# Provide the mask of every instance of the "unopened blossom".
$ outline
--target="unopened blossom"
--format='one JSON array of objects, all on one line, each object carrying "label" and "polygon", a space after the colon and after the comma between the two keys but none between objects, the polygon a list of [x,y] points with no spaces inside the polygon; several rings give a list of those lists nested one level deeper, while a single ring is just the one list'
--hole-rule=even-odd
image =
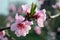
[{"label": "unopened blossom", "polygon": [[45,15],[46,10],[44,9],[42,10],[36,10],[36,12],[34,16],[36,20],[39,27],[44,27],[44,22],[46,19],[46,13]]},{"label": "unopened blossom", "polygon": [[11,12],[15,12],[16,10],[16,8],[14,4],[11,4],[9,8],[10,13]]},{"label": "unopened blossom", "polygon": [[5,38],[5,31],[0,31],[0,40],[8,40],[6,36]]},{"label": "unopened blossom", "polygon": [[30,28],[31,30],[31,25],[34,23],[27,21],[23,21],[26,19],[21,15],[18,16],[18,14],[16,14],[15,19],[16,19],[15,24],[14,22],[11,26],[11,31],[14,31],[17,36],[18,37],[22,36],[26,36],[29,32]]},{"label": "unopened blossom", "polygon": [[7,19],[9,22],[13,22],[14,20],[15,19],[11,16],[8,16]]},{"label": "unopened blossom", "polygon": [[18,13],[22,13],[22,11],[23,11],[21,7],[19,7],[17,11]]},{"label": "unopened blossom", "polygon": [[45,0],[38,0],[40,4],[43,4]]},{"label": "unopened blossom", "polygon": [[9,21],[6,25],[6,27],[10,27],[10,24]]},{"label": "unopened blossom", "polygon": [[34,27],[34,30],[37,35],[40,35],[41,34],[41,30],[39,26],[35,26],[37,27]]},{"label": "unopened blossom", "polygon": [[60,3],[58,2],[54,5],[51,6],[56,9],[59,8],[60,8]]},{"label": "unopened blossom", "polygon": [[27,13],[27,12],[30,13],[30,6],[26,5],[22,5],[21,8],[18,8],[18,12]]}]

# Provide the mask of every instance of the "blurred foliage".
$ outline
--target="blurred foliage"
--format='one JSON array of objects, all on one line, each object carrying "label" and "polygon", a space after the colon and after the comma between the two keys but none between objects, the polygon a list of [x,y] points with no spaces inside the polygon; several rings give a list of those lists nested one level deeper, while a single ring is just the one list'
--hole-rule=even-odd
[{"label": "blurred foliage", "polygon": [[[47,34],[48,31],[46,27],[42,28],[40,29],[42,29],[42,33],[39,35],[35,34],[34,29],[33,31],[33,27],[31,31],[30,29],[30,33],[25,37],[16,37],[16,35],[12,32],[9,30],[5,31],[9,34],[6,34],[10,36],[8,36],[9,40],[47,40],[48,32]],[[60,25],[60,16],[54,19],[51,19],[49,22],[50,27],[52,31],[52,32],[56,32],[57,35],[56,34],[56,39],[59,40],[60,40],[60,38],[58,36],[59,36],[57,30],[57,29]],[[46,9],[46,10],[51,12],[51,15],[54,15],[55,13],[55,9],[53,9],[51,5],[56,3],[56,0],[45,0],[44,4],[42,5],[41,9],[44,9],[42,8]],[[0,28],[5,27],[7,22],[6,20],[6,16],[2,15],[0,15]]]}]

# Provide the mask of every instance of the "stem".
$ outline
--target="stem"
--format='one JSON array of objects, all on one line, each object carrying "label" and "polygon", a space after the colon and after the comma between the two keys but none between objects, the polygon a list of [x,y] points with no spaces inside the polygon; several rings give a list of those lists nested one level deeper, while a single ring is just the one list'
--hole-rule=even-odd
[{"label": "stem", "polygon": [[10,29],[10,27],[6,27],[4,28],[0,28],[0,31],[7,30],[5,29]]},{"label": "stem", "polygon": [[[50,18],[47,18],[47,20],[56,18],[56,17],[60,16],[60,14],[57,14],[53,16],[50,16]],[[10,27],[6,27],[4,28],[0,28],[0,31],[7,30],[5,29],[10,29]],[[48,23],[48,22],[47,21],[47,23]],[[48,26],[49,26],[49,25],[48,24]],[[49,28],[48,27],[48,29],[49,29]]]}]

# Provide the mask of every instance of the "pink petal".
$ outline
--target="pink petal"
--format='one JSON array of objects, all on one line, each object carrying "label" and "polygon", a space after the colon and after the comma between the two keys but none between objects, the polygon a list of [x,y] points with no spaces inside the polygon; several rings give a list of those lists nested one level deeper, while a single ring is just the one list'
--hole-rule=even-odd
[{"label": "pink petal", "polygon": [[4,30],[0,32],[0,39],[2,39],[5,35],[5,31]]},{"label": "pink petal", "polygon": [[29,30],[27,31],[31,30],[31,26],[27,25],[25,25],[25,30]]},{"label": "pink petal", "polygon": [[25,24],[26,25],[32,25],[33,23],[33,21],[27,21],[26,19]]},{"label": "pink petal", "polygon": [[15,33],[17,37],[20,37],[21,35],[20,31],[21,32],[20,30],[16,30]]},{"label": "pink petal", "polygon": [[46,11],[45,9],[41,10],[36,10],[35,16],[36,15],[41,16],[38,18],[42,18],[44,22],[46,19],[46,13],[45,15]]},{"label": "pink petal", "polygon": [[36,34],[40,35],[41,34],[41,30],[39,26],[36,26],[34,29]]},{"label": "pink petal", "polygon": [[15,23],[11,25],[11,31],[14,31],[18,29],[17,27],[17,23],[16,25]]},{"label": "pink petal", "polygon": [[15,33],[17,36],[18,37],[22,36],[26,36],[26,31],[23,29],[19,30],[16,30]]},{"label": "pink petal", "polygon": [[44,27],[43,20],[41,19],[37,19],[37,23],[39,27]]},{"label": "pink petal", "polygon": [[15,19],[11,17],[13,16],[8,16],[7,19],[9,22],[13,22],[14,20]]},{"label": "pink petal", "polygon": [[2,31],[4,36],[5,36],[5,31],[4,30]]},{"label": "pink petal", "polygon": [[57,6],[56,5],[52,5],[53,8],[57,8]]},{"label": "pink petal", "polygon": [[25,20],[25,18],[21,15],[18,16],[17,12],[15,18],[17,22],[21,22]]},{"label": "pink petal", "polygon": [[16,10],[16,8],[14,4],[11,4],[9,9],[15,12]]},{"label": "pink petal", "polygon": [[23,28],[21,31],[22,31],[21,34],[22,36],[26,36],[27,33],[26,32]]},{"label": "pink petal", "polygon": [[22,5],[22,8],[23,12],[28,13],[26,12],[30,13],[30,7],[27,5]]},{"label": "pink petal", "polygon": [[6,37],[2,38],[2,40],[9,40],[7,39],[9,38]]},{"label": "pink petal", "polygon": [[43,4],[45,0],[39,0],[40,4]]},{"label": "pink petal", "polygon": [[17,12],[15,18],[16,19],[20,18],[19,17]]}]

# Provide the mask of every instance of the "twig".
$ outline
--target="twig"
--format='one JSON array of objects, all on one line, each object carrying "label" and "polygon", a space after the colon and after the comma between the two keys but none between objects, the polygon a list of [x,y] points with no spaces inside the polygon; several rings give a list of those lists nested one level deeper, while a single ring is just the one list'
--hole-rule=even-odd
[{"label": "twig", "polygon": [[4,28],[0,28],[0,31],[7,30],[5,29],[10,29],[10,27],[6,27]]},{"label": "twig", "polygon": [[[57,18],[56,17],[60,16],[60,14],[57,14],[53,16],[49,16],[51,17],[46,20]],[[10,29],[10,27],[6,27],[4,28],[0,28],[0,31],[7,30],[5,29]]]}]

